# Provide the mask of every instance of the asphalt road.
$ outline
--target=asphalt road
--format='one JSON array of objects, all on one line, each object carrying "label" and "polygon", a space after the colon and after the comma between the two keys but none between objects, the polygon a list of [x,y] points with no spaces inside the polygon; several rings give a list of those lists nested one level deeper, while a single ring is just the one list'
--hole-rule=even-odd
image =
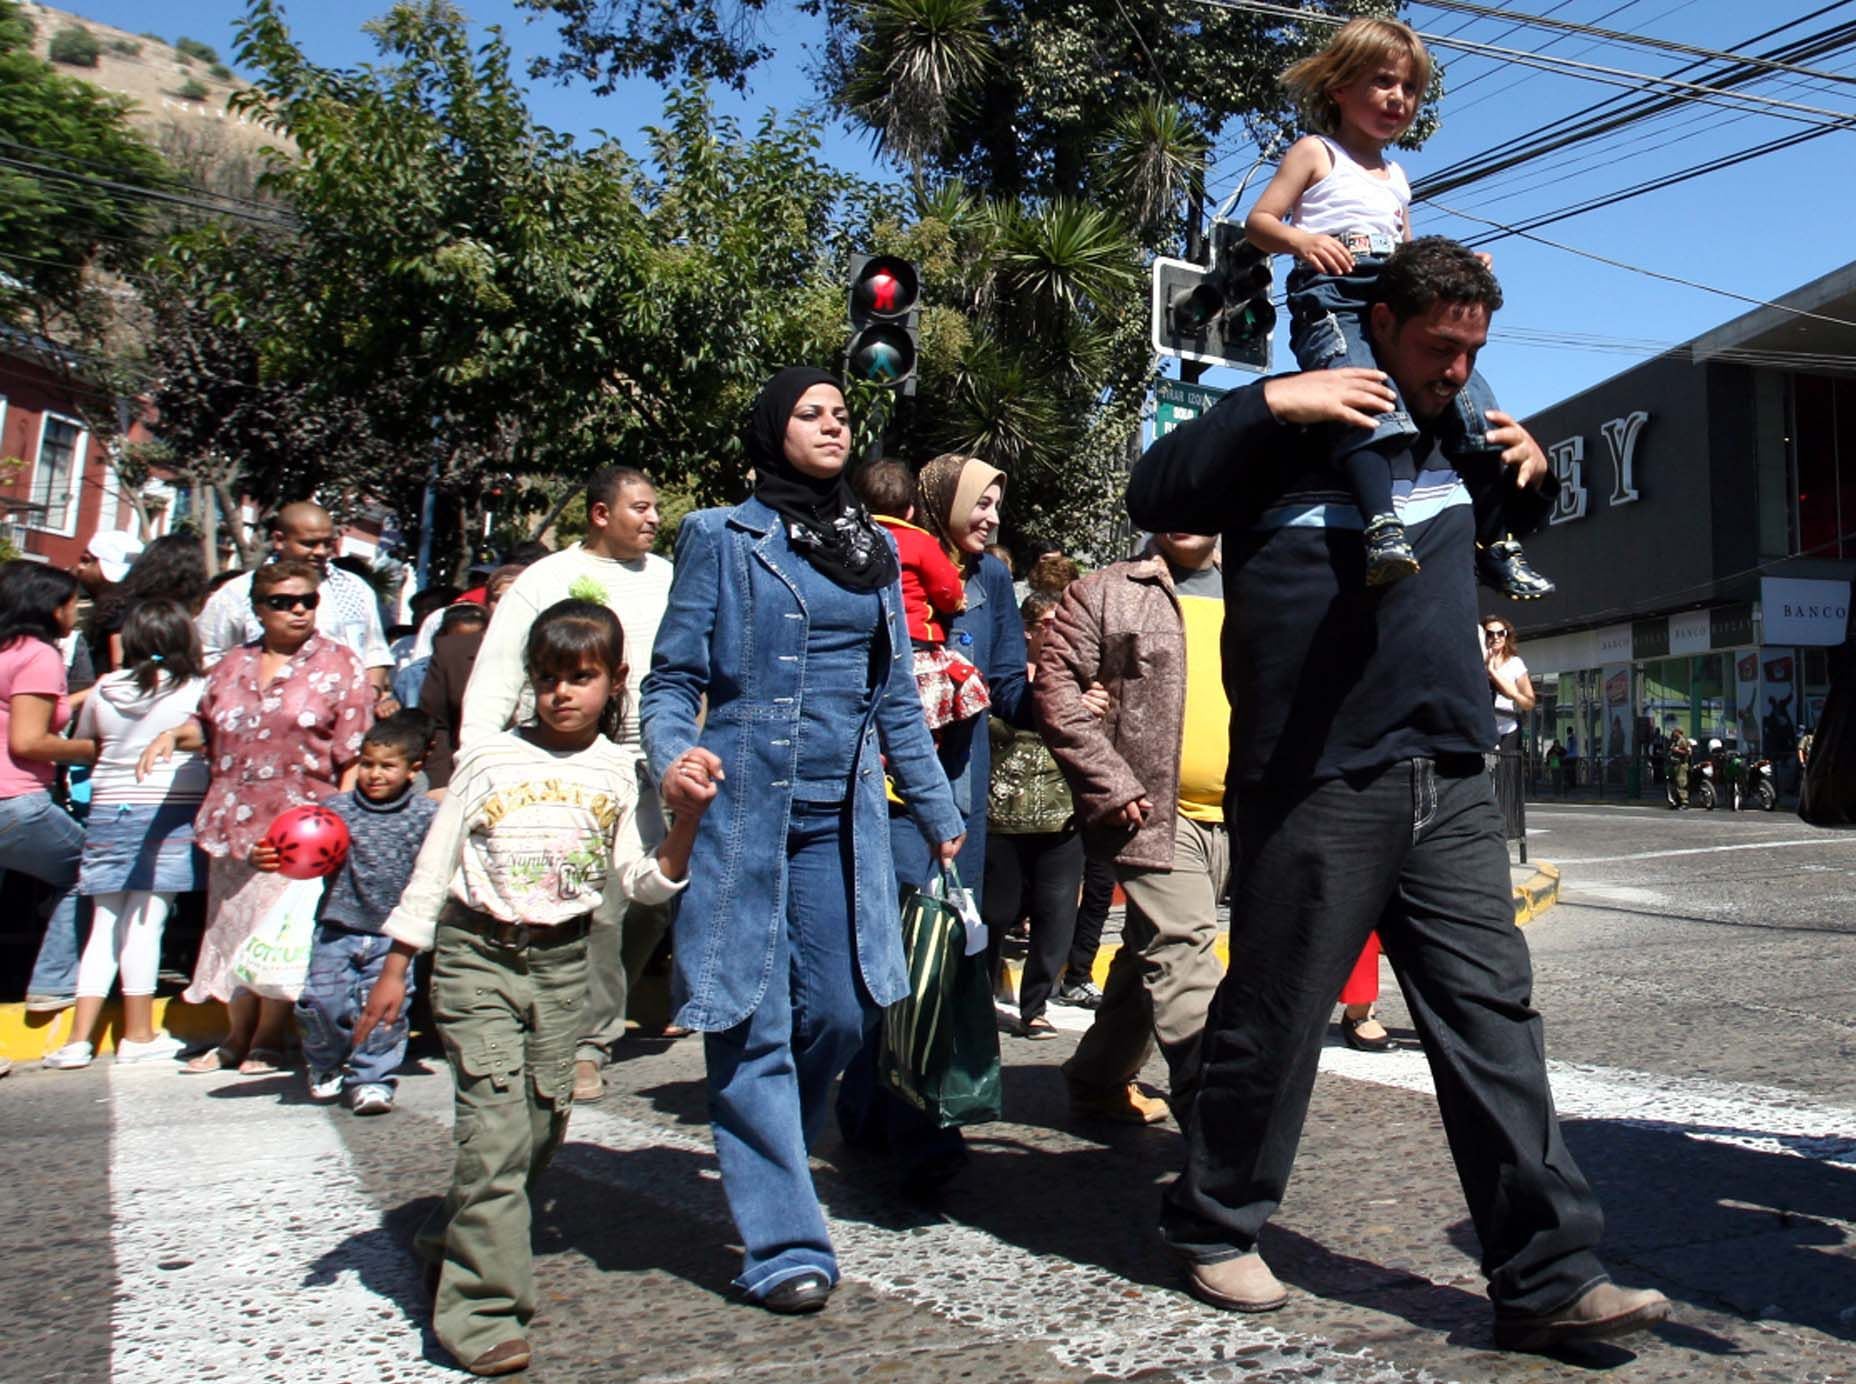
[{"label": "asphalt road", "polygon": [[[1659,1286],[1677,1301],[1677,1319],[1652,1337],[1559,1360],[1494,1353],[1476,1255],[1418,1052],[1371,1056],[1330,1047],[1290,1196],[1263,1249],[1296,1294],[1285,1311],[1255,1321],[1214,1314],[1185,1297],[1151,1230],[1158,1192],[1180,1158],[1176,1132],[1079,1126],[1068,1118],[1056,1067],[1075,1040],[1005,1041],[1009,1122],[975,1131],[973,1163],[938,1208],[900,1202],[887,1167],[848,1155],[828,1133],[817,1165],[847,1281],[822,1317],[783,1321],[727,1300],[735,1256],[704,1122],[699,1045],[626,1044],[604,1101],[583,1107],[538,1206],[538,1381],[1170,1380],[1835,1380],[1856,1378],[1856,844],[1782,816],[1567,806],[1531,809],[1531,853],[1563,868],[1561,903],[1528,926],[1566,1138],[1608,1206],[1607,1258],[1621,1281]],[[404,1079],[400,1111],[371,1121],[303,1103],[297,1077],[237,1081],[99,1064],[80,1074],[21,1069],[0,1085],[0,1164],[16,1192],[0,1277],[0,1380],[414,1381],[458,1378],[422,1328],[421,1291],[404,1246],[449,1173],[449,1082],[440,1062]],[[1388,974],[1383,1014],[1397,1033],[1405,1016]]]}]

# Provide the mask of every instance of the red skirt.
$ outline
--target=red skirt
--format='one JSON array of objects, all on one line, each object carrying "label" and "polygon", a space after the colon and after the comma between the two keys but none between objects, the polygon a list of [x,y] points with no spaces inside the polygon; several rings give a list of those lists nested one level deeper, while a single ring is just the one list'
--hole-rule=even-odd
[{"label": "red skirt", "polygon": [[984,680],[975,666],[953,654],[943,645],[914,649],[913,667],[926,722],[931,730],[973,717],[990,706],[990,696]]}]

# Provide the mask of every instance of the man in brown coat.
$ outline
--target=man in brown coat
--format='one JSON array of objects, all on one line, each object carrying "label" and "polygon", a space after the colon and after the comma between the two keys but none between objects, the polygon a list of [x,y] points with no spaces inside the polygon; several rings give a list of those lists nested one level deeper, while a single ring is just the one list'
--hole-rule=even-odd
[{"label": "man in brown coat", "polygon": [[[1094,1022],[1064,1069],[1075,1113],[1144,1124],[1164,1119],[1167,1106],[1134,1081],[1156,1041],[1168,1064],[1174,1101],[1187,1093],[1209,1002],[1224,972],[1216,955],[1217,905],[1229,882],[1230,855],[1223,810],[1229,712],[1220,677],[1219,637],[1224,607],[1213,538],[1173,532],[1156,536],[1149,556],[1111,565],[1069,586],[1044,644],[1033,689],[1048,746],[1070,784],[1090,858],[1111,861],[1129,903],[1123,933]],[[1098,717],[1082,698],[1092,681],[1107,687],[1110,714]]]}]

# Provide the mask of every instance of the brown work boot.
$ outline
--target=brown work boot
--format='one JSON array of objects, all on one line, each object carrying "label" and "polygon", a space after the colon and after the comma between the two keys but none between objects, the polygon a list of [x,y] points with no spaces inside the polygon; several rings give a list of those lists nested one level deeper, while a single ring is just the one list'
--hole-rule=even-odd
[{"label": "brown work boot", "polygon": [[1253,1251],[1233,1258],[1214,1262],[1191,1262],[1187,1263],[1188,1289],[1198,1299],[1220,1309],[1248,1313],[1261,1313],[1281,1309],[1289,1294],[1258,1253]]},{"label": "brown work boot", "polygon": [[575,1062],[575,1076],[572,1097],[576,1103],[598,1102],[606,1092],[600,1064],[592,1060],[582,1059]]},{"label": "brown work boot", "polygon": [[1496,1315],[1493,1340],[1498,1349],[1528,1352],[1546,1352],[1574,1342],[1605,1340],[1635,1332],[1667,1319],[1672,1309],[1669,1300],[1657,1290],[1628,1290],[1606,1281],[1591,1288],[1570,1303],[1555,1311],[1532,1315]]},{"label": "brown work boot", "polygon": [[1076,1117],[1139,1125],[1150,1125],[1162,1122],[1168,1117],[1169,1109],[1165,1101],[1141,1086],[1139,1082],[1129,1082],[1124,1086],[1105,1089],[1080,1086],[1074,1083],[1069,1084],[1069,1100],[1071,1113]]},{"label": "brown work boot", "polygon": [[508,1375],[528,1370],[531,1362],[531,1347],[526,1339],[514,1338],[500,1343],[464,1365],[472,1375],[490,1377]]}]

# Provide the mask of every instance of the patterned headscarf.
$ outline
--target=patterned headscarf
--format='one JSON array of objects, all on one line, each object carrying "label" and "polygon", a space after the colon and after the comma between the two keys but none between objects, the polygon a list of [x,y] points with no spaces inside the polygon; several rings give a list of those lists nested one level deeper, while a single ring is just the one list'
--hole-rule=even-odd
[{"label": "patterned headscarf", "polygon": [[1003,489],[1006,482],[1005,473],[976,458],[949,453],[937,457],[924,465],[917,479],[916,522],[939,540],[952,561],[963,568],[971,565],[972,557],[959,548],[954,539],[955,532],[988,488],[996,483]]}]

